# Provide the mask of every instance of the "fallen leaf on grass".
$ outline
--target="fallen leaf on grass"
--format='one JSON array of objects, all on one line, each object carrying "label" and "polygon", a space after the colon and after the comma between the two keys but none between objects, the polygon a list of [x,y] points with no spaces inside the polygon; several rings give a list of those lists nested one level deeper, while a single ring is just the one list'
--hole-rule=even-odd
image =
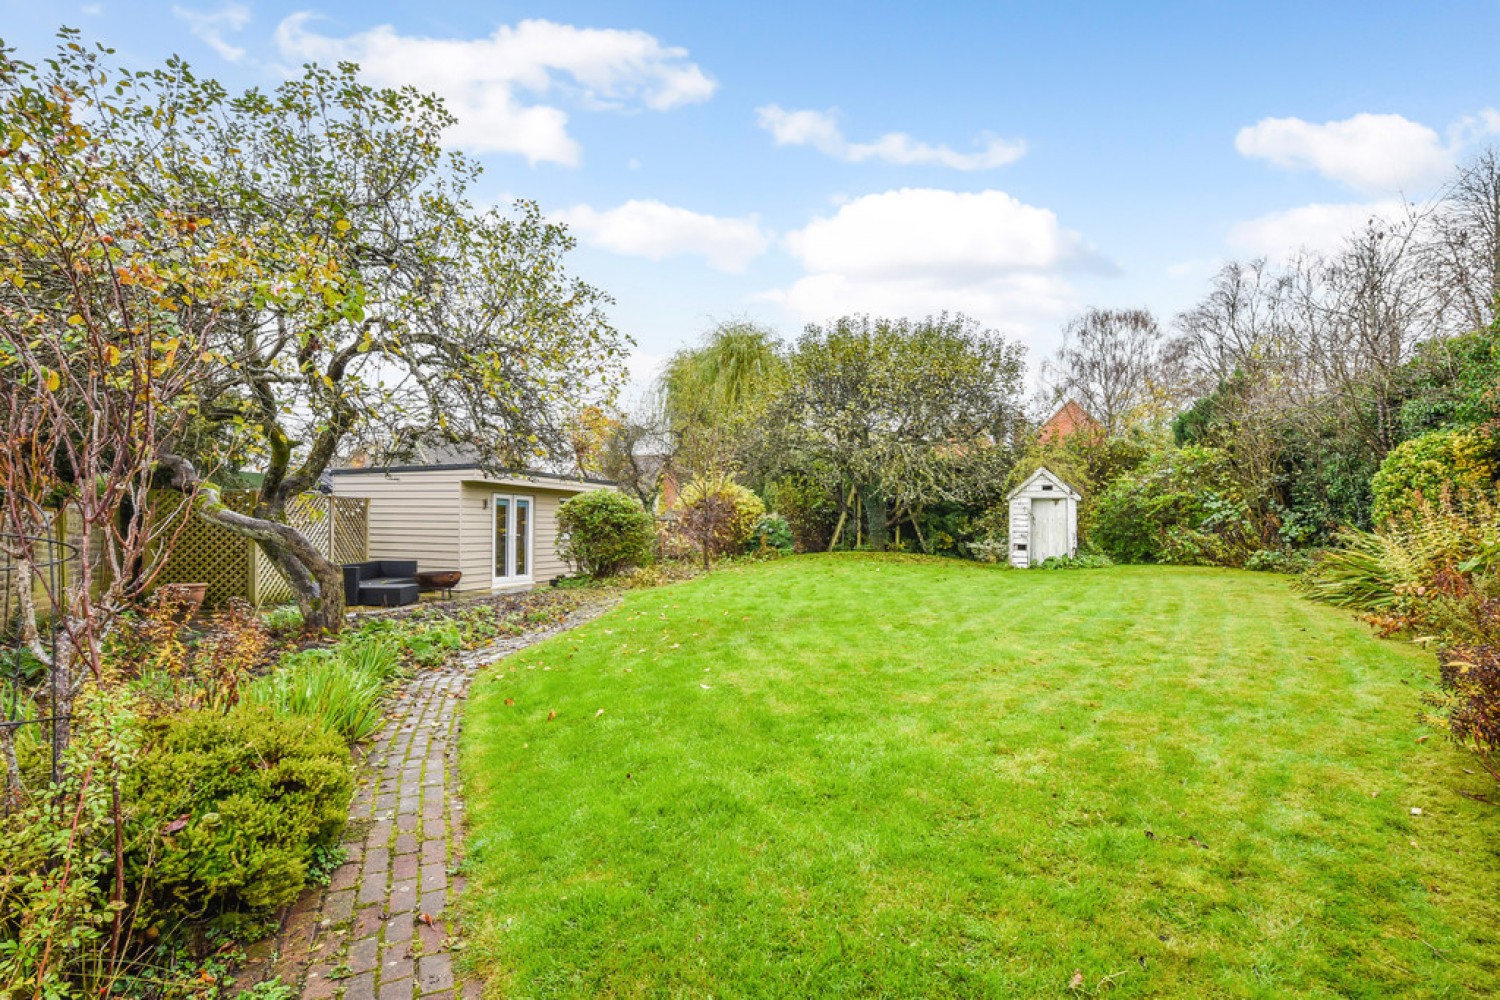
[{"label": "fallen leaf on grass", "polygon": [[605,710],[601,708],[596,711],[596,718],[597,718],[603,715]]},{"label": "fallen leaf on grass", "polygon": [[556,710],[550,710],[546,720],[551,721],[556,719],[557,715]]},{"label": "fallen leaf on grass", "polygon": [[1080,989],[1083,984],[1084,978],[1081,970],[1076,970],[1070,981],[1069,988],[1075,990]]},{"label": "fallen leaf on grass", "polygon": [[506,698],[503,703],[507,706],[512,706],[516,703],[513,698]]},{"label": "fallen leaf on grass", "polygon": [[418,917],[418,921],[430,927],[435,925],[434,918],[425,912],[421,912]]},{"label": "fallen leaf on grass", "polygon": [[701,684],[700,682],[700,688],[704,689],[705,690],[709,690],[710,688],[711,687],[707,684]]}]

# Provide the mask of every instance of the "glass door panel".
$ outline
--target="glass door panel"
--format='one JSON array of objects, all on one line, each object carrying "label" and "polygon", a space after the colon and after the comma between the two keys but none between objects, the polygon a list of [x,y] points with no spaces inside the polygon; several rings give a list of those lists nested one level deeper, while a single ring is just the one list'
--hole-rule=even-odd
[{"label": "glass door panel", "polygon": [[512,575],[510,570],[512,555],[511,503],[509,497],[495,496],[493,500],[494,533],[493,556],[494,560],[493,575],[496,579],[506,578]]},{"label": "glass door panel", "polygon": [[530,572],[530,503],[529,499],[517,497],[514,501],[514,553],[513,576],[526,578]]}]

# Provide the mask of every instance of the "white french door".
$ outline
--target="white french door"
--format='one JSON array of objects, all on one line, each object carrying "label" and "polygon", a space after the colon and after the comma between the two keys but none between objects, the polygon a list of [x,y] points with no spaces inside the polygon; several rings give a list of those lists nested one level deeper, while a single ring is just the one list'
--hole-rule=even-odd
[{"label": "white french door", "polygon": [[531,497],[501,494],[493,494],[492,499],[493,525],[492,558],[493,586],[499,587],[531,582],[532,566],[533,502]]}]

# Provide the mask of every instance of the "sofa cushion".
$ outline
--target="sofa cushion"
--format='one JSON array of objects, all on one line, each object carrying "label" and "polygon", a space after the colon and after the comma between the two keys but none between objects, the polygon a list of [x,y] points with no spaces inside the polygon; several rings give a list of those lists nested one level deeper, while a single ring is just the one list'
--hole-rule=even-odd
[{"label": "sofa cushion", "polygon": [[392,577],[411,578],[415,576],[418,571],[418,560],[395,560],[383,559],[374,564],[378,568],[372,575],[383,577]]},{"label": "sofa cushion", "polygon": [[373,568],[376,564],[367,562],[342,565],[345,603],[358,603],[358,591],[361,580],[376,574]]},{"label": "sofa cushion", "polygon": [[390,580],[381,582],[363,582],[359,589],[358,604],[392,607],[414,603],[419,599],[419,586],[413,581]]}]

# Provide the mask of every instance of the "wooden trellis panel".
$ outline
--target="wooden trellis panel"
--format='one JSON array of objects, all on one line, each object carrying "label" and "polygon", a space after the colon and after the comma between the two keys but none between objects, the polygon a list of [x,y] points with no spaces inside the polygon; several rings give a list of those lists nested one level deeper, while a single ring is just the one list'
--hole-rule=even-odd
[{"label": "wooden trellis panel", "polygon": [[[251,543],[248,539],[228,531],[184,510],[178,511],[173,520],[162,525],[162,538],[170,538],[175,534],[176,541],[168,559],[156,578],[156,583],[207,583],[206,604],[221,604],[233,597],[247,598]],[[247,511],[253,498],[242,491],[229,491],[222,496],[226,506],[239,511]],[[181,505],[180,493],[160,496],[158,510],[173,510]],[[177,518],[187,519],[179,524]]]},{"label": "wooden trellis panel", "polygon": [[365,561],[368,556],[368,498],[330,496],[333,539],[331,546],[333,562],[341,564]]},{"label": "wooden trellis panel", "polygon": [[[293,598],[290,586],[257,545],[242,537],[194,516],[184,530],[158,582],[208,582],[207,603],[220,603],[232,597],[243,598],[258,606],[288,602]],[[301,531],[321,553],[337,563],[363,561],[367,550],[367,501],[362,498],[348,498],[309,493],[296,498],[288,507],[287,523]],[[224,493],[224,502],[234,510],[248,511],[256,498],[252,491],[232,491]]]}]

